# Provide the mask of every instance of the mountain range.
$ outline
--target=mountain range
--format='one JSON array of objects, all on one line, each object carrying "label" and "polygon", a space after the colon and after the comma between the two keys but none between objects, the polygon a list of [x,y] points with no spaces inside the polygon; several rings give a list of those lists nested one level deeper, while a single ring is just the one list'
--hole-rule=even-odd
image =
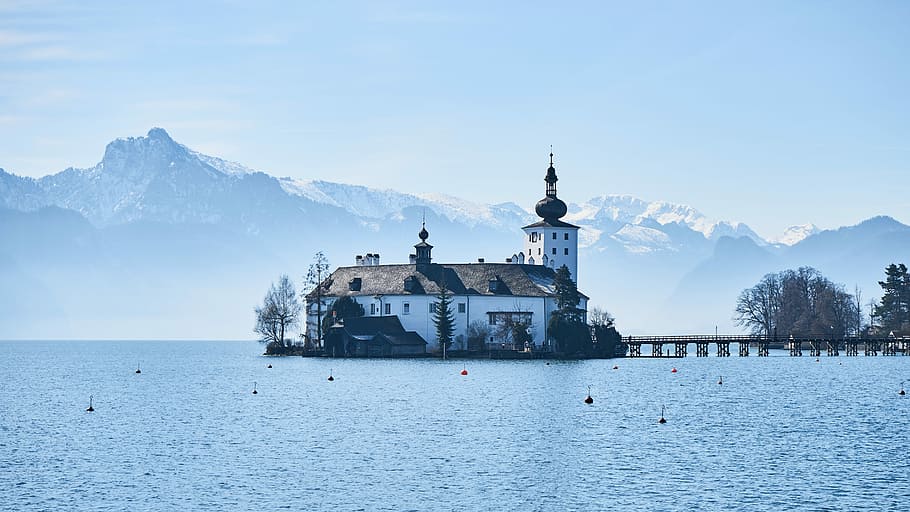
[{"label": "mountain range", "polygon": [[[327,181],[281,178],[192,150],[174,141],[164,129],[154,127],[146,136],[118,139],[108,144],[100,162],[91,168],[71,168],[36,179],[17,176],[0,169],[0,333],[0,338],[250,338],[253,308],[271,282],[284,272],[300,281],[316,251],[324,251],[334,265],[351,265],[355,254],[381,253],[383,263],[406,262],[424,215],[437,261],[502,261],[521,247],[521,227],[537,218],[530,210],[537,198],[490,205],[439,194],[411,194]],[[814,266],[837,282],[861,287],[867,299],[880,293],[876,284],[885,265],[910,255],[910,227],[884,216],[836,230],[821,231],[813,225],[794,226],[773,240],[764,239],[743,223],[710,220],[692,207],[617,195],[601,195],[570,205],[565,220],[580,226],[579,288],[614,315],[624,333],[734,330],[731,318],[736,295],[767,272],[805,265]]]}]

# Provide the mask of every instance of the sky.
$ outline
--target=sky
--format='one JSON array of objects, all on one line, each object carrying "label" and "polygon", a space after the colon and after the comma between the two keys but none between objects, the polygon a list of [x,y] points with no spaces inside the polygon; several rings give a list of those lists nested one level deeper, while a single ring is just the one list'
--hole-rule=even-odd
[{"label": "sky", "polygon": [[241,1],[153,2],[25,2],[0,0],[0,169],[35,178],[70,167],[89,167],[100,161],[105,145],[116,137],[140,136],[157,125],[191,148],[280,176],[337,181],[414,193],[445,193],[486,203],[515,202],[529,207],[542,194],[550,144],[556,153],[560,197],[572,203],[609,193],[692,205],[711,218],[745,222],[763,236],[778,236],[787,226],[812,222],[825,229],[853,224],[877,214],[910,221],[910,1],[621,2],[245,2]]}]

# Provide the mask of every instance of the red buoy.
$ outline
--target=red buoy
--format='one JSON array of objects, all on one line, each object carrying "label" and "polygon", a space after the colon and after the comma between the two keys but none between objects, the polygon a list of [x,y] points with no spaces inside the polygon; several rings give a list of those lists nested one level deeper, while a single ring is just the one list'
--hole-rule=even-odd
[{"label": "red buoy", "polygon": [[584,400],[584,403],[589,404],[593,404],[594,401],[592,397],[590,392],[591,386],[588,386],[588,392],[587,396]]},{"label": "red buoy", "polygon": [[673,369],[672,367],[671,373],[677,373],[677,369],[674,367]]},{"label": "red buoy", "polygon": [[468,371],[465,369],[464,369],[459,373],[463,376],[467,376],[468,375]]}]

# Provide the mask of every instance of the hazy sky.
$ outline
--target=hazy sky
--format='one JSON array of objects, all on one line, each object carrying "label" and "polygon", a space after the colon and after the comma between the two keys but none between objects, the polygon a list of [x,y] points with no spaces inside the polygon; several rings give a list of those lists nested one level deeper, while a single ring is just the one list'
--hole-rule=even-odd
[{"label": "hazy sky", "polygon": [[746,222],[762,235],[775,235],[791,224],[813,222],[825,228],[854,223],[881,213],[910,224],[910,1],[615,2],[204,2],[0,2],[0,167],[19,175],[40,176],[71,166],[88,167],[100,160],[105,144],[117,137],[142,135],[158,125],[189,147],[278,175],[332,180],[411,192],[442,192],[486,202],[514,201],[529,207],[542,194],[549,144],[555,148],[561,198],[577,203],[599,194],[623,194],[689,204],[711,217]]}]

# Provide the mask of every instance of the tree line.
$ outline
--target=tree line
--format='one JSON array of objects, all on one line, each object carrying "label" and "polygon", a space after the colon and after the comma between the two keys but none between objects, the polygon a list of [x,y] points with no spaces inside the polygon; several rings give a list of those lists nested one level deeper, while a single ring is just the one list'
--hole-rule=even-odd
[{"label": "tree line", "polygon": [[[880,303],[874,306],[870,322],[865,324],[862,311],[862,295],[857,287],[852,294],[846,291],[844,285],[834,283],[812,267],[807,267],[766,274],[756,285],[741,292],[736,302],[734,321],[756,335],[789,337],[822,336],[857,336],[866,334],[901,333],[910,330],[910,279],[905,265],[892,264],[885,269],[887,280],[879,282],[884,292]],[[879,318],[879,325],[875,325],[874,319]]]}]

